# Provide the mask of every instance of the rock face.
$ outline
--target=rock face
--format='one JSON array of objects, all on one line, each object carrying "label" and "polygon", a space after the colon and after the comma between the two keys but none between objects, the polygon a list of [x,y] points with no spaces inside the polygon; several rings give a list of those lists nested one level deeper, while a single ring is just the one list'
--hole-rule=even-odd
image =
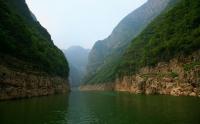
[{"label": "rock face", "polygon": [[25,0],[0,0],[0,100],[11,99],[24,98],[28,97],[48,95],[56,93],[63,93],[69,91],[68,75],[69,69],[68,64],[62,51],[57,48],[54,44],[52,40],[50,35],[44,27],[42,27],[35,17],[31,12],[26,4]]},{"label": "rock face", "polygon": [[[125,91],[138,94],[138,93],[147,94],[162,94],[178,96],[200,96],[200,48],[199,35],[200,24],[200,20],[198,12],[200,11],[199,5],[199,1],[180,0],[176,2],[175,1],[171,1],[168,7],[141,32],[137,37],[133,39],[128,48],[127,48],[117,64],[117,68],[111,68],[114,66],[106,66],[105,71],[102,71],[100,76],[92,75],[95,80],[90,81],[89,83],[94,84],[101,84],[105,82],[114,82],[110,85],[114,84],[113,89],[117,91]],[[114,81],[103,80],[102,81],[102,77],[107,77]],[[152,0],[148,2],[151,3],[156,2]],[[110,84],[106,84],[104,90]],[[115,75],[108,75],[111,73]]]},{"label": "rock face", "polygon": [[[170,0],[149,0],[149,1],[139,8],[128,15],[118,24],[109,37],[103,40],[99,41],[96,42],[91,51],[89,55],[89,63],[88,61],[87,71],[86,82],[89,83],[89,82],[94,83],[97,81],[96,79],[100,73],[106,70],[108,65],[109,66],[113,66],[116,61],[118,61],[118,60],[125,50],[130,42],[157,16],[165,9],[168,4]],[[101,81],[107,80],[106,77],[101,77]],[[105,75],[112,75],[111,71],[110,71]],[[111,67],[114,68],[116,67]]]},{"label": "rock face", "polygon": [[[183,96],[200,96],[200,51],[198,51],[188,57],[185,57],[175,58],[168,62],[161,62],[157,64],[157,66],[151,68],[147,67],[142,68],[137,74],[129,76],[123,76],[122,78],[118,79],[112,84],[104,84],[92,86],[83,86],[79,89],[84,90],[100,90],[105,89],[119,91],[124,91],[136,94],[160,94],[164,95]],[[113,88],[108,88],[111,87]]]},{"label": "rock face", "polygon": [[71,87],[75,87],[79,86],[86,72],[86,68],[88,61],[89,49],[85,49],[79,46],[73,46],[67,49],[68,50],[63,50],[64,53],[69,62],[70,70],[69,78],[70,84]]},{"label": "rock face", "polygon": [[[133,41],[121,59],[120,65],[118,71],[118,77],[123,77],[118,79],[116,89],[119,90],[123,90],[135,93],[156,94],[168,94],[177,96],[181,95],[188,96],[199,96],[200,74],[200,54],[199,52],[200,48],[199,35],[194,35],[199,28],[200,30],[200,23],[193,23],[196,21],[200,22],[199,14],[195,13],[200,10],[196,5],[200,5],[198,1],[193,1],[181,0],[171,9],[157,18],[136,38]],[[192,28],[185,26],[187,25],[193,25]],[[192,21],[185,21],[190,19]]]},{"label": "rock face", "polygon": [[110,83],[105,83],[107,84],[103,84],[89,85],[83,85],[79,87],[79,90],[84,91],[114,91],[114,84]]},{"label": "rock face", "polygon": [[42,96],[54,94],[59,93],[66,93],[69,91],[68,80],[62,78],[57,76],[51,76],[45,73],[39,72],[31,72],[27,73],[23,72],[19,72],[15,70],[12,70],[4,66],[0,66],[0,100],[12,99],[23,98],[27,98],[37,96]]},{"label": "rock face", "polygon": [[173,59],[169,62],[165,63],[160,63],[155,67],[151,68],[147,67],[143,68],[135,75],[129,76],[125,76],[121,79],[116,80],[115,90],[120,91],[126,91],[134,93],[155,94],[161,94],[177,96],[199,96],[200,94],[200,62],[199,64],[200,58],[200,51],[187,58],[179,58]]}]

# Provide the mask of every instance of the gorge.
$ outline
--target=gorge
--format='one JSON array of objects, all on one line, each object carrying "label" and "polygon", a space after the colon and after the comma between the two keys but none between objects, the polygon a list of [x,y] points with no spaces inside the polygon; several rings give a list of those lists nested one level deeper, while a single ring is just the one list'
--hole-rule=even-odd
[{"label": "gorge", "polygon": [[[141,0],[114,1],[114,0],[105,1],[101,0],[67,0],[53,1],[45,0],[0,0],[0,124],[200,124],[200,108],[199,110],[200,100],[200,0],[144,0],[142,5]],[[120,15],[121,21],[115,27],[109,36],[102,40],[97,39],[105,33],[100,32],[109,30],[103,26],[113,24],[116,15]],[[124,5],[131,2],[139,6],[124,17],[118,12],[125,11]],[[84,39],[84,35],[91,37],[98,37],[92,48],[83,46],[83,44],[90,46],[90,42]],[[86,19],[91,13],[100,16],[105,15],[103,19],[96,22],[93,16],[88,19]],[[75,37],[83,42],[73,41],[66,41],[68,37]],[[28,1],[36,2],[36,11],[32,11],[32,6]],[[35,13],[40,12],[43,18]],[[94,26],[93,31],[88,27]],[[100,7],[100,3],[103,4],[103,8]],[[108,11],[113,11],[111,15]],[[51,16],[56,19],[48,18]],[[45,28],[41,25],[45,24]],[[53,7],[53,12],[50,8]]]},{"label": "gorge", "polygon": [[[161,1],[163,0],[154,1],[149,0],[147,3],[133,13],[143,10],[143,7],[150,6],[150,12],[152,4],[162,8],[160,11],[162,13],[157,17],[151,22],[149,21],[150,24],[142,31],[139,35],[133,33],[132,38],[133,39],[130,44],[126,43],[129,47],[119,48],[111,44],[112,48],[108,48],[110,52],[112,49],[122,53],[118,54],[114,53],[105,53],[104,46],[103,44],[113,43],[118,45],[118,42],[124,43],[119,37],[114,40],[108,40],[110,37],[115,38],[114,33],[119,31],[118,27],[114,30],[112,35],[104,41],[97,42],[90,53],[89,60],[88,77],[86,77],[85,85],[80,86],[80,90],[104,90],[127,91],[133,93],[158,94],[173,95],[177,96],[181,95],[190,96],[200,96],[199,84],[200,84],[200,70],[199,66],[200,58],[199,50],[200,42],[198,39],[199,29],[199,18],[198,14],[199,8],[199,2],[190,2],[182,0],[180,1]],[[141,18],[134,19],[135,15],[133,14],[133,22]],[[162,12],[163,6],[166,7]],[[175,12],[177,16],[173,16]],[[99,63],[103,60],[103,64]],[[124,22],[124,19],[119,25]],[[147,16],[143,16],[144,19]],[[95,63],[98,65],[95,67]]]},{"label": "gorge", "polygon": [[70,71],[69,74],[69,79],[70,85],[72,88],[75,87],[79,87],[83,81],[83,78],[86,72],[86,68],[88,61],[89,49],[86,49],[79,46],[73,46],[67,49],[68,50],[63,50],[63,52],[68,60],[69,62]]}]

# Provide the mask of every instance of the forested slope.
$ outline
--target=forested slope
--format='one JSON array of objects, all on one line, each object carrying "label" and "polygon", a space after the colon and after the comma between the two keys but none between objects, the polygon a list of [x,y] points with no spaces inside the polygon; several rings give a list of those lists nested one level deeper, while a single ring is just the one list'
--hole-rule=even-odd
[{"label": "forested slope", "polygon": [[151,23],[139,36],[134,39],[130,45],[121,59],[120,65],[118,69],[119,69],[119,74],[125,75],[134,73],[142,67],[147,66],[155,66],[158,62],[167,61],[175,57],[180,56],[186,56],[200,49],[200,14],[199,16],[200,8],[200,0],[194,0],[191,1],[187,0],[181,0],[174,8],[162,14]]},{"label": "forested slope", "polygon": [[104,40],[100,41],[97,41],[93,47],[89,55],[89,60],[87,70],[87,75],[85,78],[85,83],[102,83],[111,82],[116,79],[115,78],[115,77],[117,70],[116,70],[120,60],[119,60],[128,46],[132,40],[134,38],[156,17],[168,6],[174,5],[173,4],[177,1],[175,0],[148,0],[146,3],[128,15],[118,24],[109,37]]},{"label": "forested slope", "polygon": [[6,0],[8,1],[1,0],[0,9],[0,32],[1,42],[0,49],[1,55],[8,55],[12,57],[19,58],[19,59],[27,62],[34,66],[33,69],[36,69],[41,70],[54,75],[58,75],[66,78],[68,75],[68,67],[67,62],[64,58],[63,54],[53,43],[50,36],[46,30],[35,20],[33,19],[29,10],[27,6],[26,5],[24,0],[17,0],[19,1],[11,0]]},{"label": "forested slope", "polygon": [[[61,50],[58,49],[53,43],[49,34],[46,29],[42,27],[35,17],[30,11],[25,2],[25,0],[0,0],[0,99],[6,99],[22,97],[33,96],[45,95],[54,93],[56,88],[58,92],[60,91],[65,90],[68,84],[68,77],[69,69],[68,64]],[[60,88],[57,87],[60,85]]]}]

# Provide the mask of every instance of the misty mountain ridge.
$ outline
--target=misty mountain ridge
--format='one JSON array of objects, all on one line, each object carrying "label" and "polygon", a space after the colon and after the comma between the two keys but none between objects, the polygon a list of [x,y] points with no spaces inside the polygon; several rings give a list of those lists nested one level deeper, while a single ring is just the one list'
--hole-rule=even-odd
[{"label": "misty mountain ridge", "polygon": [[[147,26],[150,22],[164,10],[172,0],[149,0],[144,4],[140,7],[129,14],[118,24],[109,37],[103,40],[97,41],[93,47],[89,55],[88,63],[87,68],[87,75],[85,78],[85,82],[96,82],[98,77],[104,77],[105,79],[102,78],[102,80],[107,80],[106,78],[108,78],[114,76],[113,71],[116,67],[117,62],[119,58],[120,58],[131,41],[134,38]],[[112,69],[108,71],[107,68],[108,68]],[[107,75],[106,77],[104,76]]]},{"label": "misty mountain ridge", "polygon": [[64,53],[69,62],[70,70],[70,74],[69,79],[72,87],[77,86],[79,86],[86,71],[86,66],[88,62],[88,57],[90,50],[88,49],[86,49],[80,46],[71,46],[73,47],[69,47],[67,50],[63,50]]}]

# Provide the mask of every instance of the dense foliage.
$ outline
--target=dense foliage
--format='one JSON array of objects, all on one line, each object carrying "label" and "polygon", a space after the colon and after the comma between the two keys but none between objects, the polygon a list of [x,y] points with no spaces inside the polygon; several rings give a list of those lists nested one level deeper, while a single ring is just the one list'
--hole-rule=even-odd
[{"label": "dense foliage", "polygon": [[149,25],[138,37],[134,39],[129,47],[121,59],[120,64],[118,68],[118,74],[122,76],[125,75],[130,75],[138,71],[141,67],[148,66],[153,66],[161,61],[167,61],[174,57],[188,55],[195,51],[200,49],[200,0],[181,0],[175,7],[162,14]]},{"label": "dense foliage", "polygon": [[101,83],[111,83],[114,79],[115,81],[115,76],[117,71],[117,67],[119,63],[119,59],[115,58],[114,60],[113,57],[111,61],[106,64],[102,66],[101,67],[98,71],[97,69],[97,72],[93,74],[91,74],[89,78],[87,76],[86,78],[87,80],[83,81],[88,84]]},{"label": "dense foliage", "polygon": [[[48,73],[49,74],[60,76],[67,78],[68,74],[68,65],[62,52],[55,46],[51,40],[50,36],[46,30],[35,20],[34,19],[25,2],[25,0],[0,0],[0,54],[6,56],[10,56],[26,62],[33,66],[32,67],[32,68],[40,71],[44,71]],[[14,66],[15,62],[13,62]]]},{"label": "dense foliage", "polygon": [[125,17],[118,25],[113,31],[111,35],[107,38],[104,40],[96,42],[96,43],[90,53],[89,60],[88,68],[88,73],[86,77],[85,78],[85,83],[107,83],[111,82],[115,79],[117,71],[117,67],[119,63],[120,59],[125,51],[132,40],[134,38],[156,17],[168,6],[174,5],[174,3],[178,0],[150,0],[142,6]]}]

